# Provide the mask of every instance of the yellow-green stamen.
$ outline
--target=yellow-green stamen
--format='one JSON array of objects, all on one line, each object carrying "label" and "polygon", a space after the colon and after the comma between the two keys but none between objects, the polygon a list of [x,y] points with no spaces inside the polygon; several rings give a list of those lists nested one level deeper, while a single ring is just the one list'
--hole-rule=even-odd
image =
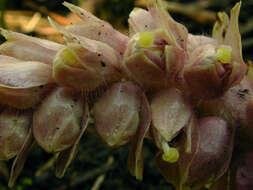
[{"label": "yellow-green stamen", "polygon": [[213,175],[207,180],[209,181],[205,184],[205,188],[208,188],[209,189],[213,183],[215,179],[215,176]]},{"label": "yellow-green stamen", "polygon": [[65,59],[67,62],[73,63],[77,61],[77,60],[75,56],[71,50],[67,48],[62,51],[62,55]]},{"label": "yellow-green stamen", "polygon": [[135,6],[133,10],[134,12],[140,10],[140,8],[136,7]]},{"label": "yellow-green stamen", "polygon": [[231,52],[232,52],[230,48],[220,47],[222,48],[218,48],[217,53],[217,57],[220,62],[225,63],[229,63],[231,59]]},{"label": "yellow-green stamen", "polygon": [[162,156],[162,159],[167,162],[172,163],[174,163],[178,161],[179,157],[179,153],[177,149],[172,147],[169,147],[168,143],[167,142],[163,142],[162,144],[162,148],[164,152]]},{"label": "yellow-green stamen", "polygon": [[154,34],[151,32],[142,32],[139,34],[139,38],[137,42],[137,43],[140,47],[147,48],[151,46],[153,44],[154,40]]}]

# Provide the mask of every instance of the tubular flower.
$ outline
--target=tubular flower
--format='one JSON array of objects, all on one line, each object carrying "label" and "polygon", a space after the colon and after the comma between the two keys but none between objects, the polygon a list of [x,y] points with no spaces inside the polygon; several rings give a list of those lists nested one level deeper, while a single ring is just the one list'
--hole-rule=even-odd
[{"label": "tubular flower", "polygon": [[[58,52],[55,58],[53,66],[53,76],[56,82],[65,86],[81,90],[90,91],[94,90],[97,88],[119,80],[121,75],[120,64],[119,58],[117,56],[117,51],[108,45],[102,42],[94,40],[89,39],[85,37],[73,34],[69,32],[50,19],[49,19],[51,23],[54,27],[62,32],[68,44],[67,47]],[[66,73],[68,77],[66,77]]]},{"label": "tubular flower", "polygon": [[85,130],[87,126],[88,120],[88,109],[87,104],[83,98],[73,92],[73,90],[65,88],[57,88],[49,95],[39,107],[35,110],[33,118],[33,133],[37,143],[45,150],[50,153],[55,153],[60,152],[57,160],[56,167],[56,177],[63,177],[66,169],[72,160],[77,148],[79,141]]},{"label": "tubular flower", "polygon": [[3,160],[8,160],[16,156],[21,148],[25,140],[29,130],[29,128],[31,125],[31,113],[27,112],[23,113],[18,113],[18,111],[13,109],[5,109],[0,115],[0,124],[1,136],[0,141],[1,139],[0,152],[0,159]]},{"label": "tubular flower", "polygon": [[33,133],[36,140],[41,147],[48,152],[55,153],[66,149],[72,146],[73,142],[77,137],[80,131],[80,127],[82,119],[83,113],[84,103],[82,99],[72,95],[71,90],[60,88],[53,91],[43,102],[36,110],[34,114],[33,125]]},{"label": "tubular flower", "polygon": [[5,108],[0,115],[0,135],[1,133],[0,140],[0,160],[9,160],[15,156],[11,169],[9,180],[9,187],[12,187],[14,184],[16,179],[22,170],[26,157],[26,155],[33,141],[31,129],[32,121],[32,115],[31,111],[19,111],[13,108]]},{"label": "tubular flower", "polygon": [[[178,189],[182,189],[189,188],[193,186],[198,189],[209,183],[217,180],[224,174],[228,167],[231,159],[233,149],[234,135],[234,130],[230,130],[227,125],[225,121],[219,118],[215,117],[208,117],[200,120],[198,123],[194,122],[196,127],[194,132],[191,137],[192,139],[192,153],[188,153],[181,151],[181,158],[179,158],[178,162],[174,164],[170,164],[162,159],[161,154],[157,154],[157,160],[158,166],[165,178],[171,183]],[[179,144],[179,150],[181,150],[183,144]],[[182,142],[184,142],[184,138],[181,138]]]},{"label": "tubular flower", "polygon": [[244,76],[246,72],[246,66],[242,58],[241,38],[239,33],[238,20],[241,3],[237,3],[231,11],[231,16],[230,21],[226,13],[220,13],[218,16],[219,20],[215,24],[213,30],[213,38],[217,40],[217,43],[213,40],[203,37],[201,42],[197,44],[195,38],[201,38],[198,36],[194,37],[192,35],[188,41],[189,47],[190,45],[189,59],[184,69],[184,78],[188,86],[189,91],[191,91],[193,96],[203,99],[214,98],[219,96],[223,94],[230,88],[240,83]]},{"label": "tubular flower", "polygon": [[189,125],[194,114],[193,111],[188,103],[184,98],[179,90],[173,88],[173,89],[164,90],[154,95],[153,99],[151,101],[152,123],[153,133],[154,139],[158,147],[162,150],[163,154],[163,160],[170,162],[177,162],[179,155],[178,150],[174,147],[170,147],[168,143],[170,142],[180,134],[185,132],[187,136],[187,142],[185,152],[191,152],[191,138],[190,138],[192,130],[193,125]]},{"label": "tubular flower", "polygon": [[82,21],[66,26],[66,30],[73,34],[85,37],[93,40],[100,41],[108,45],[114,49],[119,57],[123,57],[122,56],[126,48],[127,43],[129,38],[125,35],[116,30],[108,23],[102,20],[101,20],[85,10],[72,4],[65,2],[62,4],[67,7],[71,11],[82,19]]},{"label": "tubular flower", "polygon": [[98,133],[105,142],[110,146],[119,146],[125,144],[131,140],[132,144],[131,149],[129,155],[129,169],[132,174],[138,179],[142,179],[143,158],[142,157],[142,146],[143,140],[149,128],[150,122],[151,121],[150,114],[150,110],[146,100],[145,96],[139,87],[135,85],[130,82],[120,82],[115,84],[105,92],[105,94],[95,103],[94,108],[94,116],[96,129]]},{"label": "tubular flower", "polygon": [[[166,12],[162,3],[160,0],[156,3],[152,0],[148,1],[148,11],[141,9],[135,9],[131,12],[129,20],[130,30],[131,37],[124,55],[124,66],[129,77],[145,88],[152,89],[158,89],[165,88],[174,83],[178,83],[179,78],[179,74],[183,67],[186,48],[186,42],[188,33],[186,28],[172,19],[170,15]],[[147,16],[142,20],[141,20],[143,16]]]}]

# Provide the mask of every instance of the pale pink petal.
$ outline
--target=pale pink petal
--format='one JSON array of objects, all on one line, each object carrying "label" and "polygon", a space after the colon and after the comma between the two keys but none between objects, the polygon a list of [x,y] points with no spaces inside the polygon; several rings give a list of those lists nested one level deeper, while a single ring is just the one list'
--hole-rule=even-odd
[{"label": "pale pink petal", "polygon": [[30,62],[26,61],[28,62],[5,63],[0,63],[0,82],[1,86],[7,86],[19,88],[29,88],[47,84],[53,82],[52,78],[52,74],[51,67],[43,63],[37,62]]},{"label": "pale pink petal", "polygon": [[16,63],[21,61],[13,57],[4,55],[0,55],[0,63]]},{"label": "pale pink petal", "polygon": [[124,63],[126,70],[131,78],[137,82],[142,86],[145,88],[153,88],[158,89],[166,87],[168,84],[168,80],[166,80],[167,76],[165,72],[158,66],[154,63],[142,52],[137,52],[137,53],[125,58]]},{"label": "pale pink petal", "polygon": [[83,34],[79,33],[78,35],[80,35],[96,40],[101,41],[109,45],[119,52],[122,56],[123,54],[127,44],[128,38],[127,36],[114,29],[110,24],[96,17],[87,11],[79,7],[64,1],[63,5],[70,9],[73,13],[77,14],[85,23],[83,24],[86,26],[92,27],[93,31],[89,31],[89,29],[82,27]]},{"label": "pale pink petal", "polygon": [[31,126],[31,122],[32,116],[31,112],[22,112],[15,109],[7,108],[5,110],[1,112],[0,117],[0,132],[1,136],[0,141],[0,160],[8,160],[16,156],[20,151],[24,143],[28,133],[29,129]]},{"label": "pale pink petal", "polygon": [[116,58],[114,54],[110,57],[109,54],[99,53],[91,51],[90,49],[77,44],[70,44],[64,49],[58,53],[54,61],[53,70],[53,76],[57,83],[61,84],[68,87],[89,91],[91,91],[101,86],[107,85],[109,83],[116,81],[120,78],[121,72],[118,67],[115,61]]},{"label": "pale pink petal", "polygon": [[94,116],[96,129],[100,137],[110,146],[119,146],[124,144],[130,141],[130,140],[135,134],[137,130],[139,124],[140,118],[139,114],[140,104],[140,95],[141,91],[140,91],[139,87],[130,82],[120,82],[115,84],[110,88],[106,92],[94,105]]},{"label": "pale pink petal", "polygon": [[163,28],[168,31],[168,33],[170,40],[170,44],[178,48],[186,49],[187,38],[188,32],[185,26],[173,20],[173,19],[165,9],[165,6],[161,0],[149,0],[148,3],[148,9],[150,13],[152,16],[157,28]]},{"label": "pale pink petal", "polygon": [[156,25],[150,13],[147,11],[143,9],[139,8],[136,8],[130,13],[128,21],[129,23],[130,36],[134,35],[134,34],[139,32],[150,31],[154,29],[156,29]]},{"label": "pale pink petal", "polygon": [[41,102],[44,97],[52,88],[54,86],[52,76],[52,70],[49,65],[38,62],[21,62],[19,61],[14,63],[0,63],[0,103],[4,105],[8,105],[14,107],[24,109],[32,107]]},{"label": "pale pink petal", "polygon": [[72,146],[80,133],[80,128],[82,120],[84,109],[83,105],[84,103],[82,97],[78,96],[72,89],[62,88],[62,87],[54,90],[42,103],[39,107],[35,110],[33,118],[33,133],[37,143],[46,151],[52,153],[58,152],[66,149]]},{"label": "pale pink petal", "polygon": [[155,95],[151,102],[152,119],[152,123],[153,125],[162,137],[168,142],[172,140],[184,127],[186,127],[193,112],[190,106],[184,99],[181,92],[179,90],[175,89],[167,89],[169,90],[164,90]]},{"label": "pale pink petal", "polygon": [[74,24],[66,26],[66,30],[73,34],[85,37],[94,40],[100,41],[110,46],[117,51],[120,56],[122,56],[126,48],[128,40],[128,37],[115,30],[109,25],[105,25],[100,23],[95,22],[93,23],[81,22],[79,23]]},{"label": "pale pink petal", "polygon": [[0,28],[0,31],[3,36],[7,39],[7,42],[3,43],[0,47],[0,53],[17,58],[18,59],[26,61],[37,61],[49,64],[52,64],[54,57],[59,49],[60,50],[61,49],[65,46],[48,40],[45,40],[34,37],[32,37],[19,33],[6,30]]}]

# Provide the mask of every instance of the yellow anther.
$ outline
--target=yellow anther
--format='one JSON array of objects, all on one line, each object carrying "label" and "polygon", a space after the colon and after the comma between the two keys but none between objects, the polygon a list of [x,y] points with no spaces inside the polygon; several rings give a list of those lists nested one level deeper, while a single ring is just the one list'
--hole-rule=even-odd
[{"label": "yellow anther", "polygon": [[136,7],[134,7],[133,12],[140,10],[140,8]]},{"label": "yellow anther", "polygon": [[68,64],[75,63],[77,61],[76,57],[70,49],[67,48],[62,51],[62,55],[64,58],[67,63],[68,61]]},{"label": "yellow anther", "polygon": [[162,147],[164,154],[163,152],[162,158],[163,160],[168,162],[170,163],[174,163],[178,161],[179,157],[179,153],[177,149],[172,147],[169,147],[168,143],[164,141],[163,143],[162,141]]},{"label": "yellow anther", "polygon": [[179,157],[179,153],[177,149],[175,148],[170,148],[169,153],[170,154],[166,154],[164,153],[162,157],[164,161],[166,161],[170,163],[174,163],[178,161]]},{"label": "yellow anther", "polygon": [[223,48],[218,48],[217,53],[217,57],[220,62],[225,63],[229,63],[231,59],[231,51],[233,51],[229,48],[221,47]]},{"label": "yellow anther", "polygon": [[215,179],[215,176],[213,175],[207,180],[209,181],[205,184],[205,188],[209,189],[212,185]]},{"label": "yellow anther", "polygon": [[151,46],[153,44],[154,40],[154,34],[151,32],[142,32],[139,34],[139,38],[137,42],[140,47],[147,48]]}]

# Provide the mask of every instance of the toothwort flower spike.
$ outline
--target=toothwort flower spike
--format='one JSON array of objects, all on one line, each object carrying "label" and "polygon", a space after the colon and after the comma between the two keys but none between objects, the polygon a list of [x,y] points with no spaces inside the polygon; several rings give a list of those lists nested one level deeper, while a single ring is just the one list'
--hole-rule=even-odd
[{"label": "toothwort flower spike", "polygon": [[[204,187],[218,188],[251,189],[250,177],[252,166],[250,162],[253,140],[253,74],[251,65],[246,76],[246,66],[242,57],[242,47],[238,24],[241,1],[231,9],[230,18],[225,12],[218,13],[216,22],[213,28],[212,37],[190,34],[185,26],[175,21],[167,11],[162,0],[147,0],[147,10],[135,7],[129,16],[129,35],[122,34],[105,21],[100,19],[83,9],[67,2],[62,3],[73,13],[80,17],[82,21],[63,27],[48,17],[50,24],[63,35],[65,45],[2,29],[0,33],[8,40],[0,46],[0,159],[7,160],[15,157],[11,170],[9,186],[13,186],[23,167],[28,150],[34,141],[47,152],[57,155],[55,176],[62,178],[77,153],[79,143],[89,123],[89,111],[93,112],[95,129],[103,141],[110,147],[118,147],[131,142],[128,158],[128,171],[139,180],[142,180],[144,168],[143,147],[145,137],[152,138],[158,149],[156,160],[159,170],[168,182],[174,185],[176,190],[197,190]],[[249,169],[245,169],[241,164],[245,162]]]}]

